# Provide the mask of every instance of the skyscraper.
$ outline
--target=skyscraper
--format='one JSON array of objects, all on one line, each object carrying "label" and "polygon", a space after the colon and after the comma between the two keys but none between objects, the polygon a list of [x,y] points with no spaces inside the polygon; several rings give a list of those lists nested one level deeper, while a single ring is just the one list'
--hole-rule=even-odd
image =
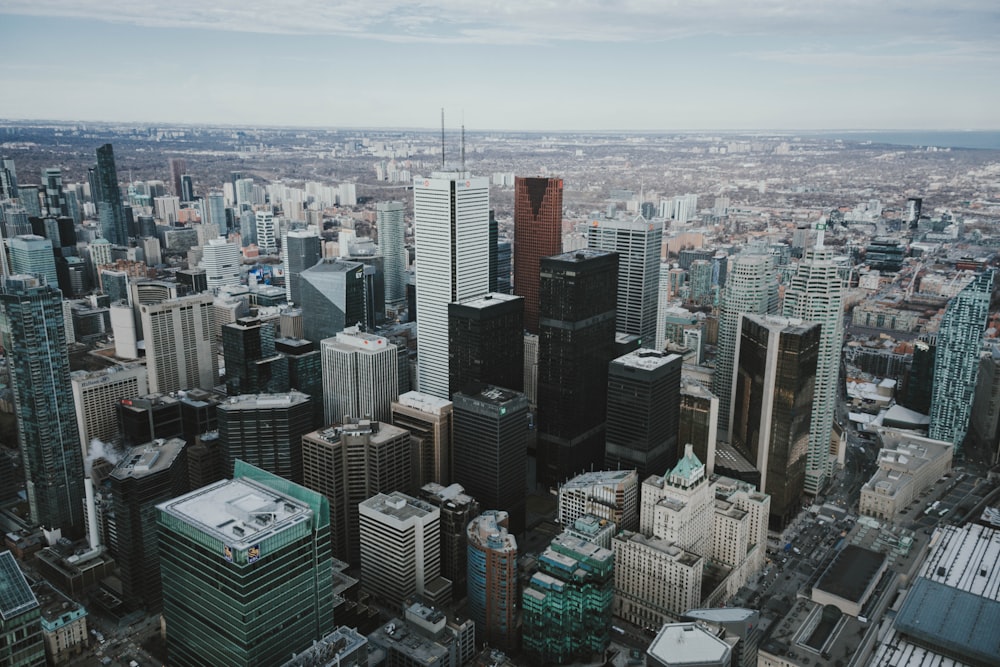
[{"label": "skyscraper", "polygon": [[300,274],[300,306],[303,312],[303,337],[317,345],[324,339],[332,337],[347,327],[365,323],[365,295],[364,264],[327,257]]},{"label": "skyscraper", "polygon": [[743,313],[761,315],[774,312],[777,302],[777,285],[774,278],[773,258],[768,255],[745,251],[731,259],[725,287],[721,298],[718,331],[718,345],[715,373],[713,377],[712,392],[719,400],[719,438],[728,441],[730,440],[731,396],[733,381],[734,356],[737,340],[740,334],[740,317]]},{"label": "skyscraper", "polygon": [[303,478],[302,436],[312,430],[312,410],[310,397],[300,392],[288,392],[280,394],[243,395],[232,397],[217,406],[219,439],[223,455],[223,463],[227,474],[234,469],[238,459],[296,483],[301,483]]},{"label": "skyscraper", "polygon": [[275,231],[273,211],[267,210],[267,211],[259,210],[255,213],[256,219],[256,237],[258,246],[262,255],[273,255],[277,253],[277,241]]},{"label": "skyscraper", "polygon": [[487,294],[489,286],[489,179],[473,177],[467,172],[434,172],[431,178],[414,178],[414,228],[416,259],[416,291],[418,366],[418,390],[442,398],[449,398],[449,367],[448,304]]},{"label": "skyscraper", "polygon": [[590,249],[581,250],[541,259],[539,301],[538,430],[538,478],[544,484],[555,485],[576,473],[603,463],[607,389],[608,365],[614,357],[618,258],[616,253]]},{"label": "skyscraper", "polygon": [[41,667],[47,664],[40,617],[41,613],[39,603],[11,551],[0,552],[0,589],[3,593],[0,597],[0,664],[22,667]]},{"label": "skyscraper", "polygon": [[844,333],[843,310],[843,281],[834,260],[834,251],[822,246],[822,229],[816,248],[807,249],[803,258],[785,291],[783,306],[783,315],[821,324],[819,356],[817,362],[815,389],[805,484],[806,494],[817,495],[833,474],[837,459],[836,452],[831,453],[831,438],[840,378],[839,374]]},{"label": "skyscraper", "polygon": [[595,221],[588,229],[588,248],[618,252],[617,312],[616,332],[638,336],[642,347],[651,347],[655,345],[661,246],[662,242],[663,222],[650,222],[640,215],[630,221],[608,220]]},{"label": "skyscraper", "polygon": [[206,294],[171,299],[157,304],[145,304],[140,306],[140,315],[147,352],[146,356],[150,392],[163,393],[194,388],[211,389],[218,381],[218,357],[215,347],[215,337],[212,329],[213,315],[213,296]]},{"label": "skyscraper", "polygon": [[285,391],[289,390],[287,372],[282,367],[283,359],[277,353],[275,343],[275,322],[263,322],[259,317],[239,318],[221,327],[226,374],[226,391],[230,395],[265,393]]},{"label": "skyscraper", "polygon": [[4,278],[0,304],[0,330],[8,366],[18,428],[18,441],[26,477],[28,502],[33,522],[48,528],[62,529],[65,535],[76,536],[83,532],[83,461],[72,396],[69,359],[67,350],[62,299],[59,290],[34,276],[15,274]]},{"label": "skyscraper", "polygon": [[405,223],[404,219],[405,205],[402,201],[378,202],[376,209],[376,218],[379,248],[384,258],[385,284],[385,302],[387,308],[398,308],[406,302],[406,270],[407,260],[405,246]]},{"label": "skyscraper", "polygon": [[224,238],[214,238],[209,240],[207,245],[203,246],[203,265],[205,269],[208,289],[215,293],[223,286],[239,286],[241,281],[241,258],[239,247],[235,244],[228,243]]},{"label": "skyscraper", "polygon": [[187,173],[180,176],[180,192],[176,194],[182,202],[190,202],[194,200],[193,177]]},{"label": "skyscraper", "polygon": [[288,232],[284,239],[286,295],[288,302],[297,305],[301,304],[300,274],[315,265],[322,257],[322,241],[315,230],[293,230]]},{"label": "skyscraper", "polygon": [[756,465],[761,474],[761,490],[772,497],[769,523],[772,530],[782,530],[799,511],[805,481],[810,425],[821,333],[820,325],[777,317],[743,315],[741,321],[741,335],[735,350],[736,374],[734,379],[732,444]]},{"label": "skyscraper", "polygon": [[467,572],[468,550],[467,528],[472,520],[480,514],[480,503],[474,498],[466,493],[463,487],[456,483],[446,487],[432,482],[421,487],[417,495],[420,499],[437,507],[440,511],[441,559],[441,575],[452,582],[453,598],[458,599],[465,597],[467,589]]},{"label": "skyscraper", "polygon": [[147,374],[145,366],[138,364],[131,365],[119,365],[93,372],[77,371],[71,373],[72,388],[80,437],[81,451],[85,451],[92,439],[97,438],[104,442],[115,442],[121,435],[116,414],[116,407],[121,399],[131,399],[148,394]]},{"label": "skyscraper", "polygon": [[562,214],[563,180],[556,178],[528,177],[515,177],[514,247],[513,252],[514,294],[525,297],[524,326],[530,333],[537,334],[539,330],[539,271],[541,258],[562,253]]},{"label": "skyscraper", "polygon": [[96,178],[99,193],[92,193],[96,202],[102,230],[102,236],[117,245],[127,245],[128,239],[127,223],[119,186],[112,144],[105,144],[96,150],[97,157]]},{"label": "skyscraper", "polygon": [[365,418],[388,422],[391,415],[391,403],[398,398],[398,348],[383,337],[362,332],[352,327],[322,341],[321,350],[325,404],[324,412],[327,424],[338,422],[346,416]]},{"label": "skyscraper", "polygon": [[640,481],[652,474],[661,474],[676,464],[678,456],[678,434],[681,372],[681,356],[647,349],[640,349],[613,360],[609,366],[607,392],[607,419],[605,463],[608,469],[636,469]]},{"label": "skyscraper", "polygon": [[168,159],[168,163],[170,182],[175,196],[181,197],[182,201],[191,201],[191,198],[185,199],[183,195],[184,190],[182,178],[187,172],[186,160],[182,158],[173,157]]},{"label": "skyscraper", "polygon": [[139,605],[150,611],[158,611],[162,602],[159,555],[156,525],[156,505],[186,493],[188,489],[188,481],[185,442],[180,437],[167,440],[159,440],[131,449],[115,467],[109,476],[117,539],[114,556],[121,570],[122,588],[126,603]]},{"label": "skyscraper", "polygon": [[233,479],[220,481],[158,505],[157,523],[160,537],[160,549],[171,557],[161,559],[164,619],[167,625],[167,652],[170,665],[197,666],[208,664],[244,666],[282,663],[290,655],[306,649],[333,629],[333,595],[329,541],[329,506],[324,496],[241,462],[236,465]]},{"label": "skyscraper", "polygon": [[36,235],[20,235],[9,239],[11,271],[14,274],[22,274],[44,276],[46,283],[54,288],[58,288],[58,281],[52,240]]},{"label": "skyscraper", "polygon": [[471,384],[480,383],[490,384],[517,391],[522,391],[524,373],[523,298],[506,294],[492,293],[448,305],[449,333],[449,376],[450,394],[462,390]]},{"label": "skyscraper", "polygon": [[968,429],[979,366],[978,362],[992,295],[995,272],[991,269],[979,275],[949,302],[937,336],[929,437],[955,444],[955,452],[960,452]]},{"label": "skyscraper", "polygon": [[518,629],[517,620],[518,598],[517,545],[516,538],[506,530],[507,515],[504,511],[488,510],[469,523],[467,528],[468,588],[468,613],[476,625],[478,640],[506,652],[518,648]]},{"label": "skyscraper", "polygon": [[62,177],[61,170],[57,168],[48,168],[43,170],[42,175],[42,185],[45,189],[45,198],[48,215],[53,216],[69,216],[69,211],[63,189]]},{"label": "skyscraper", "polygon": [[482,506],[502,510],[510,515],[510,530],[517,535],[525,530],[525,486],[527,461],[528,403],[523,394],[498,387],[481,386],[454,393],[454,426],[453,476]]},{"label": "skyscraper", "polygon": [[391,405],[392,423],[409,431],[416,442],[417,466],[417,483],[420,487],[432,482],[443,485],[449,484],[451,480],[451,445],[453,414],[453,405],[451,401],[414,391],[402,393]]},{"label": "skyscraper", "polygon": [[204,218],[202,222],[205,224],[214,226],[217,235],[225,238],[227,234],[226,215],[226,211],[224,195],[219,192],[210,192],[206,197],[203,205],[204,211]]}]

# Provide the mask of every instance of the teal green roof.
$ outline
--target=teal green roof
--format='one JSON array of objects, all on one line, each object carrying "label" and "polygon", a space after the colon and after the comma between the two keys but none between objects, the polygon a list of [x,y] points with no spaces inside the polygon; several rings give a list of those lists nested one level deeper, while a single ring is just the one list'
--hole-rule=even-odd
[{"label": "teal green roof", "polygon": [[693,480],[695,473],[699,472],[704,473],[704,464],[692,452],[688,452],[684,457],[680,459],[675,467],[668,475],[668,477],[679,476],[689,481]]}]

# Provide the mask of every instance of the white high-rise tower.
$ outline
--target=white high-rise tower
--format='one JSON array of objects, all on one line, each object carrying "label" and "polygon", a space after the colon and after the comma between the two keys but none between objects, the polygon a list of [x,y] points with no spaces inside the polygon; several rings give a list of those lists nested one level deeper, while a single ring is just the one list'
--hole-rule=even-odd
[{"label": "white high-rise tower", "polygon": [[616,332],[640,336],[642,347],[654,347],[656,343],[657,313],[663,222],[650,222],[640,215],[630,221],[604,220],[592,224],[588,229],[588,248],[618,252],[619,260]]},{"label": "white high-rise tower", "polygon": [[837,457],[831,454],[831,437],[839,380],[840,361],[844,335],[843,304],[843,280],[834,261],[834,250],[823,247],[823,233],[821,228],[816,247],[807,250],[784,294],[783,315],[819,323],[821,327],[819,352],[816,371],[815,390],[810,429],[809,448],[805,484],[806,493],[816,495],[832,474]]},{"label": "white high-rise tower", "polygon": [[358,331],[357,327],[350,327],[333,337],[321,340],[321,356],[325,418],[327,424],[337,423],[346,417],[371,419],[386,422],[391,421],[391,403],[398,399],[398,354],[396,346],[383,337]]},{"label": "white high-rise tower", "polygon": [[416,259],[416,283],[418,382],[419,391],[441,398],[449,399],[448,303],[485,295],[489,290],[489,178],[471,176],[464,171],[448,172],[433,172],[430,178],[414,178],[414,228]]},{"label": "white high-rise tower", "polygon": [[207,286],[213,293],[217,293],[219,288],[225,286],[235,286],[240,284],[240,278],[241,260],[239,248],[236,244],[227,243],[224,238],[211,238],[203,248],[203,257],[202,262],[206,272]]},{"label": "white high-rise tower", "polygon": [[718,332],[718,347],[715,373],[713,377],[712,392],[719,398],[719,437],[730,443],[731,402],[735,348],[739,332],[741,314],[773,314],[777,307],[777,284],[774,277],[773,257],[748,248],[739,255],[730,259],[726,282],[721,301]]}]

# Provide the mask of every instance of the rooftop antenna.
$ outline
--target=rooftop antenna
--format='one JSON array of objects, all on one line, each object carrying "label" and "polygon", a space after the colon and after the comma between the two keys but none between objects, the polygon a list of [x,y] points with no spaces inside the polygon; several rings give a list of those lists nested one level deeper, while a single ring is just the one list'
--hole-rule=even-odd
[{"label": "rooftop antenna", "polygon": [[464,116],[464,109],[462,114],[461,137],[461,168],[464,173],[465,170],[465,139]]},{"label": "rooftop antenna", "polygon": [[444,109],[442,106],[441,111],[441,164],[443,170],[445,166],[445,128],[444,113]]}]

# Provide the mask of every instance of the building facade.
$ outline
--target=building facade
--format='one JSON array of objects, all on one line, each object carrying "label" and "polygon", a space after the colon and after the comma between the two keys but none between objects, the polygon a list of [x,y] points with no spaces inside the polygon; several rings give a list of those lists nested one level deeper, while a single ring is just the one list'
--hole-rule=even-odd
[{"label": "building facade", "polygon": [[517,621],[518,598],[517,539],[506,530],[507,514],[502,511],[490,510],[472,520],[467,527],[469,577],[468,598],[469,615],[476,624],[477,637],[480,642],[507,652],[518,649],[519,628]]},{"label": "building facade", "polygon": [[451,401],[415,391],[410,391],[399,395],[398,399],[391,404],[392,423],[410,432],[415,442],[417,461],[416,468],[417,478],[416,482],[420,487],[431,482],[447,486],[451,482],[453,405]]},{"label": "building facade", "polygon": [[514,272],[514,294],[524,297],[524,327],[529,332],[537,335],[539,314],[540,262],[542,258],[560,254],[562,250],[562,215],[563,179],[539,177],[515,177],[513,266]]},{"label": "building facade", "polygon": [[494,385],[516,391],[523,390],[524,343],[523,338],[523,298],[507,294],[490,293],[483,296],[448,305],[449,343],[449,392],[453,394],[477,383]]},{"label": "building facade", "polygon": [[280,394],[249,394],[232,397],[217,406],[217,419],[219,438],[226,474],[232,474],[238,459],[299,484],[303,480],[302,436],[312,430],[312,409],[310,396],[294,391]]},{"label": "building facade", "polygon": [[323,372],[324,413],[327,423],[331,424],[341,420],[347,415],[387,422],[391,420],[391,405],[398,397],[398,348],[384,337],[362,332],[355,327],[351,327],[321,342],[321,353]]},{"label": "building facade", "polygon": [[406,275],[407,259],[405,245],[405,235],[406,227],[404,218],[405,204],[400,201],[379,202],[376,206],[376,220],[379,248],[384,258],[385,284],[385,303],[387,308],[398,308],[406,302]]},{"label": "building facade", "polygon": [[144,304],[139,306],[146,351],[147,368],[150,392],[165,393],[194,388],[212,389],[219,381],[218,357],[215,347],[213,300],[211,295],[204,294],[178,298],[154,304]]}]

